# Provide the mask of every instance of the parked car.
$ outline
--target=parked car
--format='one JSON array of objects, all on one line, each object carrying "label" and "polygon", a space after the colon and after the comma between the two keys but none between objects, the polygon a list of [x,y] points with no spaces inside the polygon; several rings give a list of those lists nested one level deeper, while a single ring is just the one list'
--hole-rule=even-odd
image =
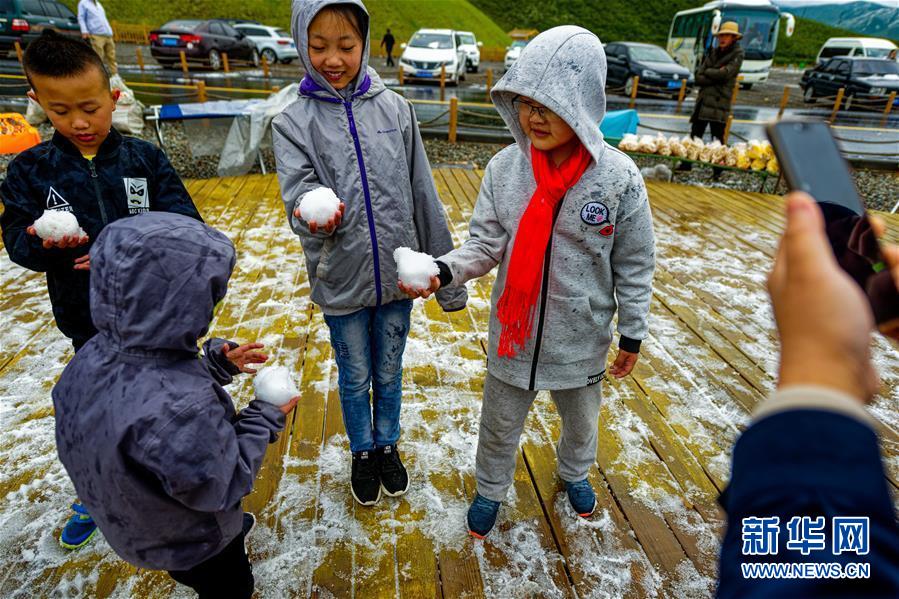
[{"label": "parked car", "polygon": [[54,0],[0,0],[0,57],[14,50],[16,41],[24,49],[46,29],[52,29],[59,33],[76,38],[80,38],[80,30],[76,16],[68,7]]},{"label": "parked car", "polygon": [[180,60],[180,52],[184,51],[187,59],[191,61],[201,61],[214,70],[220,70],[223,65],[222,55],[227,53],[229,60],[247,61],[258,67],[260,61],[259,54],[253,42],[245,35],[237,30],[225,21],[217,20],[174,20],[149,33],[151,54],[161,66],[168,67]]},{"label": "parked car", "polygon": [[470,73],[478,73],[481,54],[480,50],[484,43],[478,41],[472,32],[467,32],[461,31],[457,33],[461,42],[461,49],[466,53],[466,70]]},{"label": "parked car", "polygon": [[440,77],[441,67],[445,66],[447,80],[456,86],[465,76],[467,58],[462,46],[460,35],[456,31],[448,29],[420,29],[412,37],[408,43],[401,44],[402,53],[399,63],[405,78],[433,80]]},{"label": "parked car", "polygon": [[820,64],[827,59],[837,56],[884,58],[897,47],[894,43],[886,39],[878,38],[829,38],[822,46],[815,61]]},{"label": "parked car", "polygon": [[506,48],[507,51],[504,58],[504,69],[508,70],[519,57],[521,52],[528,43],[526,40],[514,40],[511,45]]},{"label": "parked car", "polygon": [[608,67],[607,78],[607,87],[623,87],[626,95],[632,95],[635,78],[639,76],[639,89],[661,94],[671,94],[674,98],[678,95],[682,82],[686,81],[687,90],[692,89],[694,82],[693,74],[685,67],[679,64],[662,48],[653,44],[630,42],[614,42],[606,45],[605,49]]},{"label": "parked car", "polygon": [[254,44],[261,57],[265,57],[268,64],[282,63],[287,64],[298,58],[297,48],[289,32],[279,28],[263,25],[244,23],[234,24],[235,29],[248,37]]},{"label": "parked car", "polygon": [[845,88],[845,98],[880,99],[894,91],[899,92],[899,63],[881,58],[836,57],[805,71],[802,76],[799,86],[803,89],[805,101],[811,103],[819,97],[828,97],[837,95],[840,88]]}]

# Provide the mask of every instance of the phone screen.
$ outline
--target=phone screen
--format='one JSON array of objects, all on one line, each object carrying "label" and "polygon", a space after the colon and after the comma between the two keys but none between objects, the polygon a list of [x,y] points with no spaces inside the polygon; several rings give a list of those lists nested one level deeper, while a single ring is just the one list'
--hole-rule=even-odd
[{"label": "phone screen", "polygon": [[828,125],[823,122],[782,121],[768,127],[768,133],[787,183],[791,189],[806,192],[816,200],[824,216],[827,236],[838,263],[867,294],[880,329],[885,333],[895,337],[899,335],[899,292],[885,263],[875,234],[854,184],[848,164],[842,156]]}]

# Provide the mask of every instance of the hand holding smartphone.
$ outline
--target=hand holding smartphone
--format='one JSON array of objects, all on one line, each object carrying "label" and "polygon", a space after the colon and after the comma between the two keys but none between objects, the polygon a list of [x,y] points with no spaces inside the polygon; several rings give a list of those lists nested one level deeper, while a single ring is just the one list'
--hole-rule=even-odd
[{"label": "hand holding smartphone", "polygon": [[848,164],[842,156],[828,124],[821,122],[785,120],[767,126],[767,132],[788,186],[793,190],[806,192],[816,200],[825,219],[827,236],[838,263],[861,288],[869,300],[878,329],[888,336],[899,339],[899,290],[886,264],[863,204],[854,185]]}]

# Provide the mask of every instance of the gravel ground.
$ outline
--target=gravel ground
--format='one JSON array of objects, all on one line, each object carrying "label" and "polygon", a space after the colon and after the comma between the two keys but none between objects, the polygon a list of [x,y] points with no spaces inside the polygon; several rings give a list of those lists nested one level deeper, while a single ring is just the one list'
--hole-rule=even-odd
[{"label": "gravel ground", "polygon": [[[501,144],[473,143],[451,144],[443,139],[425,139],[426,150],[433,167],[449,166],[478,169],[483,169],[494,154],[505,146]],[[182,178],[207,178],[217,176],[218,155],[198,156],[193,154],[187,142],[187,134],[180,123],[168,123],[163,128],[169,158]],[[890,210],[899,199],[899,172],[858,170],[854,176],[860,194],[870,209],[881,210]],[[698,166],[688,173],[676,173],[675,181],[680,183],[757,192],[761,183],[758,176],[729,171],[724,171],[718,181],[713,181],[711,168]],[[270,173],[275,163],[272,149],[264,147],[262,154]],[[650,158],[638,157],[635,162],[641,167],[670,162]],[[47,123],[38,128],[44,140],[52,137],[53,129]],[[140,137],[155,143],[155,135],[151,127],[146,127]],[[5,176],[6,166],[13,157],[3,154],[0,158],[0,172]],[[770,178],[765,185],[766,192],[773,192],[774,181]],[[786,193],[785,185],[782,181],[776,193]],[[257,163],[251,172],[256,173],[261,172]]]}]

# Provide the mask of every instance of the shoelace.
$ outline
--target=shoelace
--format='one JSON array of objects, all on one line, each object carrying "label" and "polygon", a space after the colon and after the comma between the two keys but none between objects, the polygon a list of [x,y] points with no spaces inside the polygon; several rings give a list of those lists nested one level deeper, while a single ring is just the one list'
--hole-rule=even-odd
[{"label": "shoelace", "polygon": [[478,515],[483,515],[488,516],[493,514],[497,508],[495,503],[479,495],[478,494],[471,507],[471,511]]},{"label": "shoelace", "polygon": [[593,492],[592,488],[586,480],[569,485],[568,491],[576,500],[587,500],[593,498]]},{"label": "shoelace", "polygon": [[390,451],[384,451],[381,469],[382,473],[386,473],[390,474],[400,472],[401,470],[401,463],[398,454],[394,449]]},{"label": "shoelace", "polygon": [[358,458],[359,467],[359,472],[362,476],[371,478],[376,477],[378,473],[377,464],[373,456],[370,453],[368,459]]}]

